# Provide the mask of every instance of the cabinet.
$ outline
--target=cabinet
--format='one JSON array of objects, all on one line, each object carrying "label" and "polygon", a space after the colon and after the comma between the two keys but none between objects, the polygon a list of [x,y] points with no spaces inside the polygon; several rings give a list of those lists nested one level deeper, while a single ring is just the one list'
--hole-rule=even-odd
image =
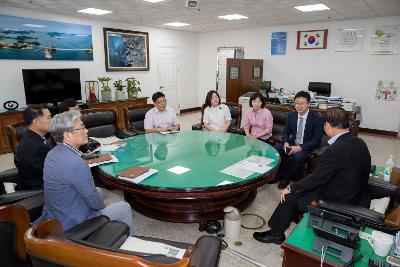
[{"label": "cabinet", "polygon": [[123,100],[119,101],[101,102],[87,103],[89,109],[94,108],[113,108],[117,110],[119,115],[119,119],[118,124],[121,129],[125,129],[125,116],[123,108],[126,107],[133,105],[142,104],[147,104],[147,98],[149,97],[143,97],[133,100]]},{"label": "cabinet", "polygon": [[8,153],[12,151],[11,150],[6,136],[4,131],[4,127],[13,123],[19,121],[23,120],[23,114],[22,110],[16,111],[11,111],[1,110],[0,113],[0,154]]}]

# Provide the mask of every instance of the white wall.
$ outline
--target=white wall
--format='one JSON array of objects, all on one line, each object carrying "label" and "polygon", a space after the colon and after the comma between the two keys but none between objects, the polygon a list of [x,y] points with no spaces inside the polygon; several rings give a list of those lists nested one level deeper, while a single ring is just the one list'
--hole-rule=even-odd
[{"label": "white wall", "polygon": [[[141,82],[142,91],[138,96],[149,96],[151,101],[151,95],[159,89],[158,78],[158,46],[168,46],[179,47],[181,56],[179,62],[180,68],[179,79],[180,89],[179,94],[180,109],[190,108],[198,105],[198,82],[197,78],[198,68],[198,35],[193,33],[140,26],[116,23],[98,20],[83,19],[45,13],[34,12],[27,10],[1,6],[1,14],[72,23],[91,25],[92,29],[93,53],[94,61],[57,61],[35,60],[0,60],[0,104],[7,100],[17,100],[22,106],[26,105],[21,69],[26,68],[80,68],[81,73],[82,91],[82,98],[85,99],[84,84],[84,80],[94,80],[100,76],[111,76],[113,80],[134,76]],[[149,32],[149,47],[150,71],[120,72],[105,72],[105,60],[103,38],[103,27],[107,27],[128,30]]]},{"label": "white wall", "polygon": [[[393,80],[400,89],[400,55],[370,55],[369,51],[373,26],[400,25],[400,17],[388,17],[364,20],[318,23],[302,25],[278,26],[245,30],[204,33],[199,35],[199,103],[203,100],[208,90],[215,89],[216,53],[218,47],[225,47],[240,46],[245,48],[244,58],[264,59],[264,80],[272,80],[272,86],[297,91],[306,89],[309,81],[332,82],[332,95],[337,95],[357,100],[362,105],[363,119],[360,127],[391,131],[397,131],[400,123],[400,91],[396,102],[374,101],[377,80]],[[358,52],[334,52],[335,42],[335,32],[337,28],[346,28],[349,27],[365,27],[363,49]],[[296,50],[297,30],[314,30],[316,29],[328,29],[328,44],[326,50]],[[288,32],[286,56],[270,56],[271,32],[284,31]]]}]

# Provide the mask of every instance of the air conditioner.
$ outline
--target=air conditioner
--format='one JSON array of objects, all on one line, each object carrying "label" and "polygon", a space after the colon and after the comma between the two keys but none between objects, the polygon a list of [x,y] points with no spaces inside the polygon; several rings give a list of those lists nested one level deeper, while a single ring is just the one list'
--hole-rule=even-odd
[{"label": "air conditioner", "polygon": [[198,0],[186,0],[186,7],[189,8],[198,8]]}]

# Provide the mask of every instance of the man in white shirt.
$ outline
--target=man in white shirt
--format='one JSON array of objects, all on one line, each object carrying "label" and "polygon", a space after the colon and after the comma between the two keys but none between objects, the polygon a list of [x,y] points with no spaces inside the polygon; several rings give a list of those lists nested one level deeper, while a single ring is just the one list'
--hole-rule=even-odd
[{"label": "man in white shirt", "polygon": [[171,108],[167,106],[167,100],[165,99],[165,95],[161,92],[157,92],[153,94],[152,99],[155,107],[150,110],[146,113],[144,122],[144,126],[146,133],[172,131],[176,131],[180,129],[180,125],[177,118],[175,111]]}]

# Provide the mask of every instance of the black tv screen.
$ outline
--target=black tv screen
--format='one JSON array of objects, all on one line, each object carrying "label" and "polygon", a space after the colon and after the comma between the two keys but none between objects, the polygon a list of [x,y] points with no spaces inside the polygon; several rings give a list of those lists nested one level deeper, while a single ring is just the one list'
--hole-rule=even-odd
[{"label": "black tv screen", "polygon": [[77,67],[71,69],[23,69],[22,71],[27,105],[28,104],[51,103],[56,103],[68,98],[73,98],[77,100],[82,100],[81,92],[80,71]]}]

